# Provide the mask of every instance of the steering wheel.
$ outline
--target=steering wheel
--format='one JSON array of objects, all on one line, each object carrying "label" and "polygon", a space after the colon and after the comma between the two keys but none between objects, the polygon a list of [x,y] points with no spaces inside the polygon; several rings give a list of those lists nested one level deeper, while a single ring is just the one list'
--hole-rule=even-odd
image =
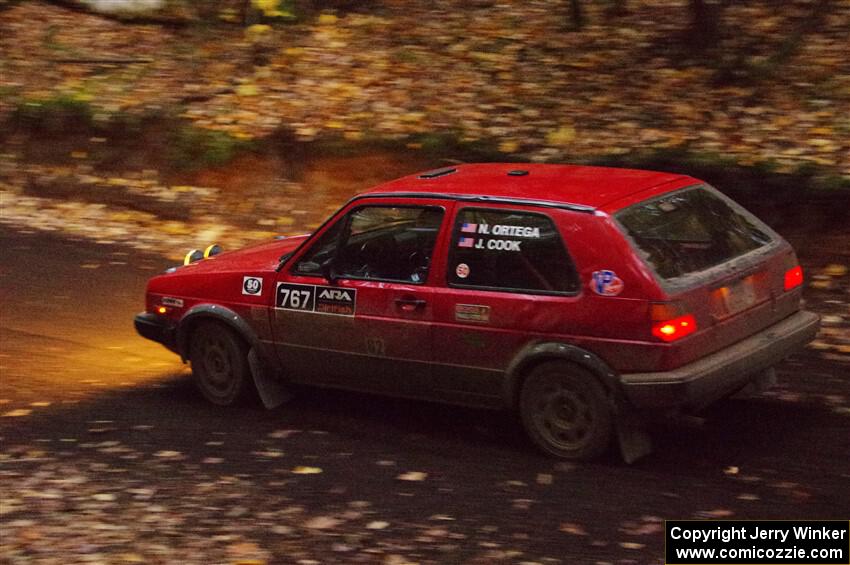
[{"label": "steering wheel", "polygon": [[410,274],[409,278],[415,282],[420,282],[424,279],[424,275],[427,274],[430,263],[430,257],[421,251],[414,251],[407,257],[407,262]]},{"label": "steering wheel", "polygon": [[352,275],[360,277],[370,277],[372,274],[372,268],[371,264],[376,256],[380,253],[379,245],[377,244],[375,240],[368,240],[361,244],[356,256],[359,266],[354,269]]}]

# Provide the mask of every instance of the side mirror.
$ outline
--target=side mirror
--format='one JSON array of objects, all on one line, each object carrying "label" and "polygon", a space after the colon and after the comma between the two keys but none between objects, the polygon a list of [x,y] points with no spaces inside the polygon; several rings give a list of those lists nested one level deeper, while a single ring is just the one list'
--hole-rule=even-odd
[{"label": "side mirror", "polygon": [[324,278],[328,280],[332,284],[334,284],[337,278],[335,271],[333,267],[333,257],[321,263],[320,268],[321,272]]}]

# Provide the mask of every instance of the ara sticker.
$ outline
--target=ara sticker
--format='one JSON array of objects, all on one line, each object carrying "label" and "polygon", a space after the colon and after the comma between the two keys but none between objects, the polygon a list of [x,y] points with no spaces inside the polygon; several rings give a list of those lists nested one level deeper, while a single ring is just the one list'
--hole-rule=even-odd
[{"label": "ara sticker", "polygon": [[456,274],[458,278],[464,279],[468,277],[470,273],[470,267],[465,263],[461,263],[456,266]]},{"label": "ara sticker", "polygon": [[262,294],[262,278],[260,277],[244,276],[243,281],[242,294],[247,295],[251,295],[258,296]]},{"label": "ara sticker", "polygon": [[353,316],[355,312],[355,302],[356,290],[352,289],[344,289],[329,287],[316,287],[318,294],[316,298],[315,308],[314,312],[349,316]]},{"label": "ara sticker", "polygon": [[593,291],[602,296],[616,296],[620,294],[624,287],[623,281],[618,277],[614,271],[608,270],[601,270],[592,272],[592,281],[589,283]]}]

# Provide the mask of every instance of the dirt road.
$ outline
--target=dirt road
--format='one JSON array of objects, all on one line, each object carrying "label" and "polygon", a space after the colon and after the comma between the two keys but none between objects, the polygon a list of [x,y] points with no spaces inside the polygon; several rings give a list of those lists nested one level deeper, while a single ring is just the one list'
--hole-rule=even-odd
[{"label": "dirt road", "polygon": [[[141,308],[145,280],[169,262],[127,249],[2,228],[0,344],[0,561],[11,563],[571,563],[659,563],[662,558],[664,518],[847,518],[850,498],[850,357],[827,344],[794,356],[779,368],[779,387],[756,399],[728,401],[709,411],[706,424],[691,429],[668,425],[655,431],[655,453],[629,467],[614,457],[588,465],[561,464],[538,455],[526,442],[511,417],[495,413],[345,393],[304,391],[292,402],[269,412],[259,406],[225,410],[208,405],[194,391],[186,369],[173,354],[134,335],[131,316]],[[810,306],[825,313],[846,307],[844,290],[809,291]]]}]

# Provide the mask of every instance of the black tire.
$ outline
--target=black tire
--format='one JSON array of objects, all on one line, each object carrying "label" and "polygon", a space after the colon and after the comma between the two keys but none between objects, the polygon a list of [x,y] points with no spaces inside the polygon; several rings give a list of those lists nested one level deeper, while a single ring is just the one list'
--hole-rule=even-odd
[{"label": "black tire", "polygon": [[200,321],[193,330],[191,336],[189,356],[196,385],[205,398],[214,404],[221,406],[229,406],[244,400],[251,389],[252,383],[249,364],[247,358],[248,349],[244,341],[225,325],[215,321]]},{"label": "black tire", "polygon": [[606,451],[611,441],[613,425],[611,408],[603,387],[592,373],[572,363],[561,361],[545,362],[534,368],[523,382],[519,400],[519,413],[526,432],[532,441],[547,454],[563,459],[588,460],[598,457]]}]

